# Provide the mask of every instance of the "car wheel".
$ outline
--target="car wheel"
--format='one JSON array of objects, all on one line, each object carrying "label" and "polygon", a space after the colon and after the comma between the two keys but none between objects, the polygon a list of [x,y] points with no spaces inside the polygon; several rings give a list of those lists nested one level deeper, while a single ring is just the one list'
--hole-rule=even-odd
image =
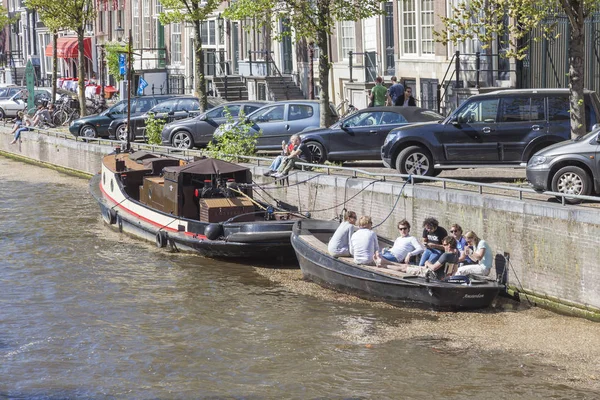
[{"label": "car wheel", "polygon": [[120,124],[115,130],[115,135],[118,140],[125,142],[127,141],[127,128],[126,124]]},{"label": "car wheel", "polygon": [[5,111],[1,108],[0,109],[0,119],[5,119],[6,117]]},{"label": "car wheel", "polygon": [[177,131],[173,136],[171,142],[173,147],[181,149],[190,149],[194,147],[194,142],[192,137],[190,133],[185,131]]},{"label": "car wheel", "polygon": [[314,141],[311,141],[306,143],[306,145],[311,153],[312,157],[312,162],[318,164],[324,164],[327,159],[325,153],[324,147],[319,143]]},{"label": "car wheel", "polygon": [[[591,180],[588,174],[581,168],[573,166],[568,166],[562,168],[555,173],[552,180],[552,191],[564,194],[579,195],[589,195],[591,192]],[[581,202],[581,200],[565,197],[565,202],[572,204],[576,204]]]},{"label": "car wheel", "polygon": [[97,130],[91,125],[84,125],[80,130],[79,135],[82,137],[90,138],[94,138],[98,137],[97,132]]},{"label": "car wheel", "polygon": [[434,176],[433,160],[428,150],[420,146],[410,146],[401,151],[396,160],[396,169],[402,174],[408,175],[429,176]]}]

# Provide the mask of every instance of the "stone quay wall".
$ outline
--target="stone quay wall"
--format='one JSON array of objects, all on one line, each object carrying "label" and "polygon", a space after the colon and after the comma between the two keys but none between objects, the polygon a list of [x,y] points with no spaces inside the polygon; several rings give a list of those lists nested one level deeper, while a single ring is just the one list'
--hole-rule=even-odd
[{"label": "stone quay wall", "polygon": [[[310,212],[313,218],[331,219],[339,215],[344,208],[356,211],[358,215],[371,215],[380,235],[392,238],[397,236],[396,222],[405,217],[412,225],[411,233],[419,238],[422,231],[422,221],[427,217],[435,217],[446,230],[454,223],[459,223],[465,231],[472,230],[491,245],[495,254],[509,254],[508,284],[510,293],[521,299],[562,312],[600,321],[600,245],[600,213],[595,209],[523,200],[497,195],[446,189],[424,185],[401,184],[347,176],[320,174],[316,172],[298,172],[290,176],[288,185],[275,184],[272,178],[261,177],[268,163],[263,166],[250,165],[257,181],[263,184],[265,191],[255,190],[256,195],[268,200],[270,196],[296,206],[303,212]],[[96,174],[100,169],[102,156],[113,150],[111,146],[64,139],[26,131],[20,144],[10,145],[11,136],[0,128],[0,154],[40,163],[87,175]]]}]

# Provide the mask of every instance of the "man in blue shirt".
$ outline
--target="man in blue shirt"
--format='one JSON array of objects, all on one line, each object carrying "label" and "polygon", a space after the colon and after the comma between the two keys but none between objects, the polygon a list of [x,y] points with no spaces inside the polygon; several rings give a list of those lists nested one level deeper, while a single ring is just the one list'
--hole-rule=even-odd
[{"label": "man in blue shirt", "polygon": [[402,104],[397,103],[401,97],[403,99],[404,91],[404,86],[400,83],[397,82],[397,77],[393,76],[391,79],[392,85],[388,90],[387,97],[387,105],[396,106],[401,106]]}]

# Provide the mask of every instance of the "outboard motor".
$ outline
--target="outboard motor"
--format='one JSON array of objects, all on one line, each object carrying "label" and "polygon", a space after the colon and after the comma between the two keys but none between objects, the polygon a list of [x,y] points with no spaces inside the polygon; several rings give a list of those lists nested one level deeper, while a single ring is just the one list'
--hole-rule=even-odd
[{"label": "outboard motor", "polygon": [[215,189],[213,186],[213,184],[212,180],[208,179],[204,181],[204,185],[200,194],[201,199],[202,198],[209,198],[213,197]]}]

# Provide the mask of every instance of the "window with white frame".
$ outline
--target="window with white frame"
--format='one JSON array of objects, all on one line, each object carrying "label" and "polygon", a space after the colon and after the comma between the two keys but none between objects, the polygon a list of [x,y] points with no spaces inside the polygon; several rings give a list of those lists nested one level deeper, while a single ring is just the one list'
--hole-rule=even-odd
[{"label": "window with white frame", "polygon": [[433,26],[434,22],[433,0],[401,0],[399,4],[401,15],[401,50],[404,55],[414,55],[416,56],[434,54]]},{"label": "window with white frame", "polygon": [[181,45],[182,47],[181,28],[181,23],[173,23],[171,26],[171,49],[172,63],[180,64],[182,60],[182,50]]},{"label": "window with white frame", "polygon": [[340,26],[340,42],[341,59],[347,60],[349,57],[349,51],[355,52],[355,21],[341,21]]},{"label": "window with white frame", "polygon": [[142,6],[143,14],[143,47],[148,48],[152,47],[151,44],[151,23],[152,15],[150,11],[150,0],[143,0]]},{"label": "window with white frame", "polygon": [[133,28],[132,26],[133,48],[140,48],[140,9],[139,4],[140,6],[140,0],[132,0],[132,16],[133,20],[132,22]]}]

